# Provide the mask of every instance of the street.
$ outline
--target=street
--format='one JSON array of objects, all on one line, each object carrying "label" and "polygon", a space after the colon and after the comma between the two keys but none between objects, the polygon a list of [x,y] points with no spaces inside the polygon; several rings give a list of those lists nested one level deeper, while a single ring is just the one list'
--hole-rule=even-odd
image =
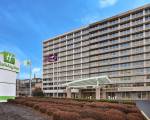
[{"label": "street", "polygon": [[41,114],[37,112],[30,108],[22,106],[10,104],[8,103],[0,103],[0,120],[50,120],[50,118],[48,116],[44,115]]},{"label": "street", "polygon": [[150,101],[136,101],[136,104],[138,108],[139,108],[141,112],[145,114],[148,120],[150,120]]}]

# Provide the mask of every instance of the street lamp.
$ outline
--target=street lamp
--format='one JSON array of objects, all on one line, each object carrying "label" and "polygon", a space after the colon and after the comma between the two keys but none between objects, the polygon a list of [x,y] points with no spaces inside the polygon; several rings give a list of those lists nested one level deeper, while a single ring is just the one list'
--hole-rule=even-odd
[{"label": "street lamp", "polygon": [[31,84],[32,76],[32,65],[31,60],[25,60],[24,63],[25,66],[29,67],[29,74],[30,78],[29,83],[29,95],[31,98],[32,94]]}]

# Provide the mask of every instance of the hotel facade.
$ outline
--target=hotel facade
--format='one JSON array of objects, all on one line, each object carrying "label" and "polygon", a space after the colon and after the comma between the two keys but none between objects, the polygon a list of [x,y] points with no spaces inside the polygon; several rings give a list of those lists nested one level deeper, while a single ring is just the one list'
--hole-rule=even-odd
[{"label": "hotel facade", "polygon": [[[88,86],[81,86],[79,85],[75,87],[67,86],[70,82],[103,76],[107,76],[112,82],[106,84],[104,83],[99,85],[101,86],[98,93],[100,98],[107,99],[150,99],[150,4],[128,11],[106,19],[96,22],[64,34],[55,37],[47,40],[43,42],[43,91],[46,96],[61,97],[67,97],[67,88],[71,88],[71,92],[69,97],[94,98],[97,94],[97,89],[88,82]],[[50,62],[45,60],[46,57],[53,54],[57,56],[57,61]]]}]

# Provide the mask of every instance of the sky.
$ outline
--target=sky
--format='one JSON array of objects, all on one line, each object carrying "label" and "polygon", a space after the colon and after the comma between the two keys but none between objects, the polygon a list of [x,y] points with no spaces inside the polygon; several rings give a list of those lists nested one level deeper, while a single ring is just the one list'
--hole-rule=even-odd
[{"label": "sky", "polygon": [[0,51],[8,51],[14,53],[19,60],[21,64],[19,79],[24,79],[29,78],[29,68],[23,65],[23,60],[30,59],[32,62],[32,77],[35,73],[37,77],[41,77],[42,71],[42,43],[43,41],[69,31],[89,24],[90,23],[101,20],[126,11],[146,4],[150,2],[150,0],[0,0]]}]

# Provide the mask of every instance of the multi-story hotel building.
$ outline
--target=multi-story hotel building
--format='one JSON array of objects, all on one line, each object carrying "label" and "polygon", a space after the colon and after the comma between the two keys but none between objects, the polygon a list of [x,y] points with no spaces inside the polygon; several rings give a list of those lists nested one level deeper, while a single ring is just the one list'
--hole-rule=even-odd
[{"label": "multi-story hotel building", "polygon": [[[58,59],[54,62],[48,62],[43,60],[43,90],[46,96],[66,96],[66,88],[62,85],[71,81],[106,75],[114,82],[110,84],[105,86],[101,89],[102,93],[105,92],[105,96],[101,98],[126,99],[150,99],[150,4],[128,11],[106,19],[90,24],[86,26],[61,35],[55,37],[47,40],[43,42],[43,59],[50,54],[57,54]],[[82,97],[94,96],[95,92],[94,88],[87,88],[82,90]],[[74,88],[73,91],[77,92]]]}]

